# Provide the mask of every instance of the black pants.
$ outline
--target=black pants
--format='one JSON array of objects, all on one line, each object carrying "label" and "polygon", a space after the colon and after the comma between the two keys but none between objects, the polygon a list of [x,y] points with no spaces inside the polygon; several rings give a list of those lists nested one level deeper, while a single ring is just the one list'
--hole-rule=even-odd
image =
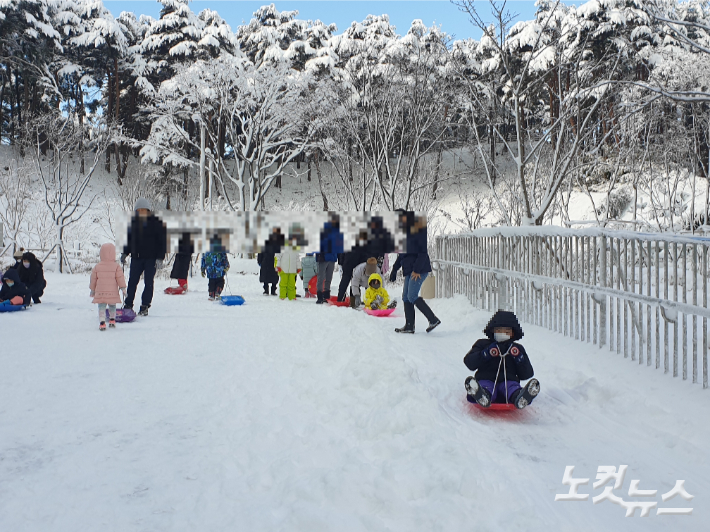
[{"label": "black pants", "polygon": [[28,286],[28,289],[31,295],[33,301],[36,303],[38,302],[40,297],[43,296],[43,291],[46,286],[46,280],[40,279],[33,283]]},{"label": "black pants", "polygon": [[263,283],[264,291],[266,293],[270,292],[269,291],[269,284],[271,284],[271,293],[275,294],[277,289],[278,283]]},{"label": "black pants", "polygon": [[141,305],[147,307],[151,305],[154,289],[154,278],[156,271],[156,259],[138,259],[132,258],[130,266],[130,272],[128,284],[127,295],[125,301],[125,306],[132,307],[134,301],[138,283],[142,273],[144,278],[144,289],[143,289]]},{"label": "black pants", "polygon": [[224,288],[225,284],[225,280],[224,276],[219,278],[210,278],[208,282],[208,293],[214,293],[218,291],[218,288],[220,293]]},{"label": "black pants", "polygon": [[352,280],[354,268],[350,267],[343,267],[341,280],[339,285],[338,296],[338,301],[344,301],[347,290]]}]

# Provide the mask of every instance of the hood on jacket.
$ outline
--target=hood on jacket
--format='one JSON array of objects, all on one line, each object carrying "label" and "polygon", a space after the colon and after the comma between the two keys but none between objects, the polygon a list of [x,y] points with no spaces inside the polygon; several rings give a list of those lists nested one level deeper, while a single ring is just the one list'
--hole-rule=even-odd
[{"label": "hood on jacket", "polygon": [[16,285],[17,284],[21,282],[19,276],[19,275],[16,269],[10,269],[4,273],[3,278],[3,282],[8,279],[13,281]]},{"label": "hood on jacket", "polygon": [[508,311],[498,310],[492,317],[483,331],[484,333],[489,339],[494,340],[494,329],[500,327],[510,327],[513,331],[513,335],[512,340],[515,341],[520,340],[524,334],[516,316],[513,312]]},{"label": "hood on jacket", "polygon": [[377,273],[374,273],[368,277],[368,287],[370,286],[370,282],[373,280],[377,279],[380,283],[380,288],[383,288],[384,284],[381,276]]},{"label": "hood on jacket", "polygon": [[115,245],[111,243],[106,243],[101,246],[100,251],[100,262],[116,262],[116,254]]},{"label": "hood on jacket", "polygon": [[30,252],[24,252],[22,255],[22,261],[27,261],[31,264],[32,264],[39,261],[38,260],[34,254]]}]

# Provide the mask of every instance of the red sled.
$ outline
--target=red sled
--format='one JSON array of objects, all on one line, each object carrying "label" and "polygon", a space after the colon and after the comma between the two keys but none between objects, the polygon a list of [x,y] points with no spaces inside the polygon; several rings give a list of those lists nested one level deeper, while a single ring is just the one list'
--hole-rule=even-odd
[{"label": "red sled", "polygon": [[317,294],[317,276],[313,276],[309,281],[308,286],[308,290],[306,296],[306,297],[310,297],[308,295],[309,292],[311,296],[316,296]]},{"label": "red sled", "polygon": [[332,296],[328,301],[327,299],[327,303],[333,306],[340,307],[346,307],[350,305],[350,298],[346,297],[344,301],[340,302],[338,300],[337,296]]},{"label": "red sled", "polygon": [[186,293],[188,291],[183,287],[178,286],[176,287],[169,287],[164,290],[165,295],[166,294],[175,295],[181,295]]},{"label": "red sled", "polygon": [[517,407],[511,403],[493,403],[488,407],[483,407],[477,403],[473,405],[481,410],[488,411],[518,411]]}]

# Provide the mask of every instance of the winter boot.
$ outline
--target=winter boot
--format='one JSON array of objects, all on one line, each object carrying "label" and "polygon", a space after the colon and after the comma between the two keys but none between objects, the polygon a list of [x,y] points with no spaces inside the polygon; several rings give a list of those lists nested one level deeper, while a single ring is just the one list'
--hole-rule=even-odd
[{"label": "winter boot", "polygon": [[138,315],[143,316],[148,316],[148,312],[149,306],[141,305],[139,311]]},{"label": "winter boot", "polygon": [[216,289],[215,296],[215,300],[220,301],[221,299],[222,288],[220,287]]},{"label": "winter boot", "polygon": [[513,399],[513,402],[518,409],[523,409],[539,394],[540,388],[539,381],[533,378],[528,382],[524,388],[521,388]]},{"label": "winter boot", "polygon": [[324,302],[326,302],[330,300],[331,296],[330,290],[323,292],[323,298]]},{"label": "winter boot", "polygon": [[276,296],[277,295],[277,291],[276,284],[272,284],[271,290],[271,294],[272,296]]},{"label": "winter boot", "polygon": [[415,333],[415,309],[413,304],[405,301],[404,306],[405,318],[406,322],[404,327],[399,328],[395,329],[395,332],[400,333]]},{"label": "winter boot", "polygon": [[109,321],[109,328],[116,328],[116,320],[114,318],[110,318]]},{"label": "winter boot", "polygon": [[317,299],[316,304],[323,304],[324,302],[324,298],[323,300],[324,293],[322,292],[317,292]]},{"label": "winter boot", "polygon": [[391,301],[387,307],[389,309],[395,309],[397,305],[397,300],[393,300],[392,303]]},{"label": "winter boot", "polygon": [[215,292],[210,292],[209,291],[208,296],[209,301],[214,301],[215,299]]},{"label": "winter boot", "polygon": [[105,321],[101,321],[99,326],[99,330],[101,331],[105,331],[106,329],[106,325]]},{"label": "winter boot", "polygon": [[268,286],[267,285],[264,289],[263,294],[264,295],[268,296],[269,294]]},{"label": "winter boot", "polygon": [[429,325],[426,330],[427,333],[431,332],[434,329],[441,324],[440,320],[435,316],[433,312],[423,298],[419,297],[415,302],[416,307],[418,308],[427,319],[429,323]]},{"label": "winter boot", "polygon": [[131,304],[124,304],[122,308],[124,309],[122,310],[133,310],[133,305]]},{"label": "winter boot", "polygon": [[[465,385],[469,399],[469,402],[474,402],[482,407],[487,408],[491,405],[491,395],[486,389],[479,385],[472,375],[466,378]],[[473,401],[470,401],[472,397]]]}]

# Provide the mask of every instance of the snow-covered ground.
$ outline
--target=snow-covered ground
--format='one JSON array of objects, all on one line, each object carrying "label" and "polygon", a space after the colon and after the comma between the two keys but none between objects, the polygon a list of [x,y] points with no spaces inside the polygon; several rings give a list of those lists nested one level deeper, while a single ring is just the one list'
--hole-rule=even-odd
[{"label": "snow-covered ground", "polygon": [[[710,530],[709,391],[537,327],[526,325],[524,342],[542,386],[541,394],[527,410],[499,415],[481,411],[466,403],[463,382],[468,373],[461,359],[480,334],[490,315],[471,308],[463,297],[430,303],[444,324],[428,336],[418,315],[420,332],[408,337],[392,332],[403,320],[370,317],[349,309],[316,306],[313,300],[283,301],[262,295],[256,276],[231,274],[230,291],[246,296],[247,305],[229,308],[207,301],[205,279],[193,278],[187,296],[168,296],[161,293],[169,281],[159,280],[150,316],[102,333],[88,295],[88,275],[48,275],[49,287],[41,305],[0,317],[0,531],[364,531],[641,531]],[[575,476],[592,479],[579,493],[599,494],[592,486],[598,465],[629,465],[624,485],[615,493],[627,500],[630,480],[641,479],[640,489],[657,489],[660,507],[694,507],[692,516],[624,517],[624,508],[607,502],[554,502],[555,494],[569,491],[561,482],[565,466],[575,465]],[[694,500],[660,500],[681,479]],[[231,270],[254,270],[237,263]]]}]

